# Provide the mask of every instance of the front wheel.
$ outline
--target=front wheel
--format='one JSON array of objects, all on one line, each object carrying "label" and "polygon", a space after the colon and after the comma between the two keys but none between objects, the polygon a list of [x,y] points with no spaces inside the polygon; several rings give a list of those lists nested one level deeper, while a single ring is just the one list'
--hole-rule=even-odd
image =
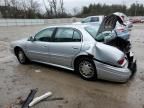
[{"label": "front wheel", "polygon": [[23,64],[27,64],[28,63],[28,59],[23,51],[24,50],[18,49],[16,53],[17,58],[20,63]]},{"label": "front wheel", "polygon": [[78,60],[77,70],[82,78],[86,80],[93,80],[97,78],[96,69],[95,65],[93,61],[94,60],[92,60],[88,58],[82,58]]}]

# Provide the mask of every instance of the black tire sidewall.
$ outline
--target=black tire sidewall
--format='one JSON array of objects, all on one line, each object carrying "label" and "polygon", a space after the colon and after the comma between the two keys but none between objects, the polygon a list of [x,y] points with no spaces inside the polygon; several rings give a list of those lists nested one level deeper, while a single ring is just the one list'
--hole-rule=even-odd
[{"label": "black tire sidewall", "polygon": [[[27,62],[27,58],[23,50],[20,49],[18,50],[16,55],[18,60],[20,64],[26,64]],[[17,55],[21,52],[22,52],[25,60],[24,61],[23,63],[19,58],[19,55]]]}]

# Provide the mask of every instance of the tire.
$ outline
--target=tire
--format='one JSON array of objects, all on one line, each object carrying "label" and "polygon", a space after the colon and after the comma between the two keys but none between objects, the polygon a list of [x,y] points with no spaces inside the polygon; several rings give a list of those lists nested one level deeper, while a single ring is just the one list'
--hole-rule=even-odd
[{"label": "tire", "polygon": [[81,58],[77,60],[76,67],[76,71],[79,73],[80,77],[84,79],[85,80],[89,80],[89,81],[98,79],[97,78],[96,67],[92,59],[85,57],[87,58]]},{"label": "tire", "polygon": [[16,56],[20,64],[26,64],[30,61],[29,60],[26,56],[23,50],[22,49],[18,49],[16,52]]}]

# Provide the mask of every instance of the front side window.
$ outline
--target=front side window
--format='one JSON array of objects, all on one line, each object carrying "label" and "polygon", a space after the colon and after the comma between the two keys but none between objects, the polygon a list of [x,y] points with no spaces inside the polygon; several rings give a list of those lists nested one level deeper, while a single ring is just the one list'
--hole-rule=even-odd
[{"label": "front side window", "polygon": [[45,29],[41,31],[35,35],[35,41],[49,42],[51,41],[51,38],[53,33],[55,29],[56,28],[47,28],[49,29]]},{"label": "front side window", "polygon": [[81,36],[79,32],[71,28],[58,28],[56,33],[55,36],[54,41],[57,42],[77,42],[81,41]]}]

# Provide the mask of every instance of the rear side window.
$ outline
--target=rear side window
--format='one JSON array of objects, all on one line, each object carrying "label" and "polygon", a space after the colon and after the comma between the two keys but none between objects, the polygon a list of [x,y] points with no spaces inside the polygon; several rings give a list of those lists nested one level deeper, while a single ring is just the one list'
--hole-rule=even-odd
[{"label": "rear side window", "polygon": [[81,40],[81,35],[78,31],[74,30],[73,39],[73,41],[78,42],[82,41]]},{"label": "rear side window", "polygon": [[58,28],[56,33],[55,36],[54,41],[57,42],[77,42],[81,41],[81,36],[79,32],[71,28]]}]

